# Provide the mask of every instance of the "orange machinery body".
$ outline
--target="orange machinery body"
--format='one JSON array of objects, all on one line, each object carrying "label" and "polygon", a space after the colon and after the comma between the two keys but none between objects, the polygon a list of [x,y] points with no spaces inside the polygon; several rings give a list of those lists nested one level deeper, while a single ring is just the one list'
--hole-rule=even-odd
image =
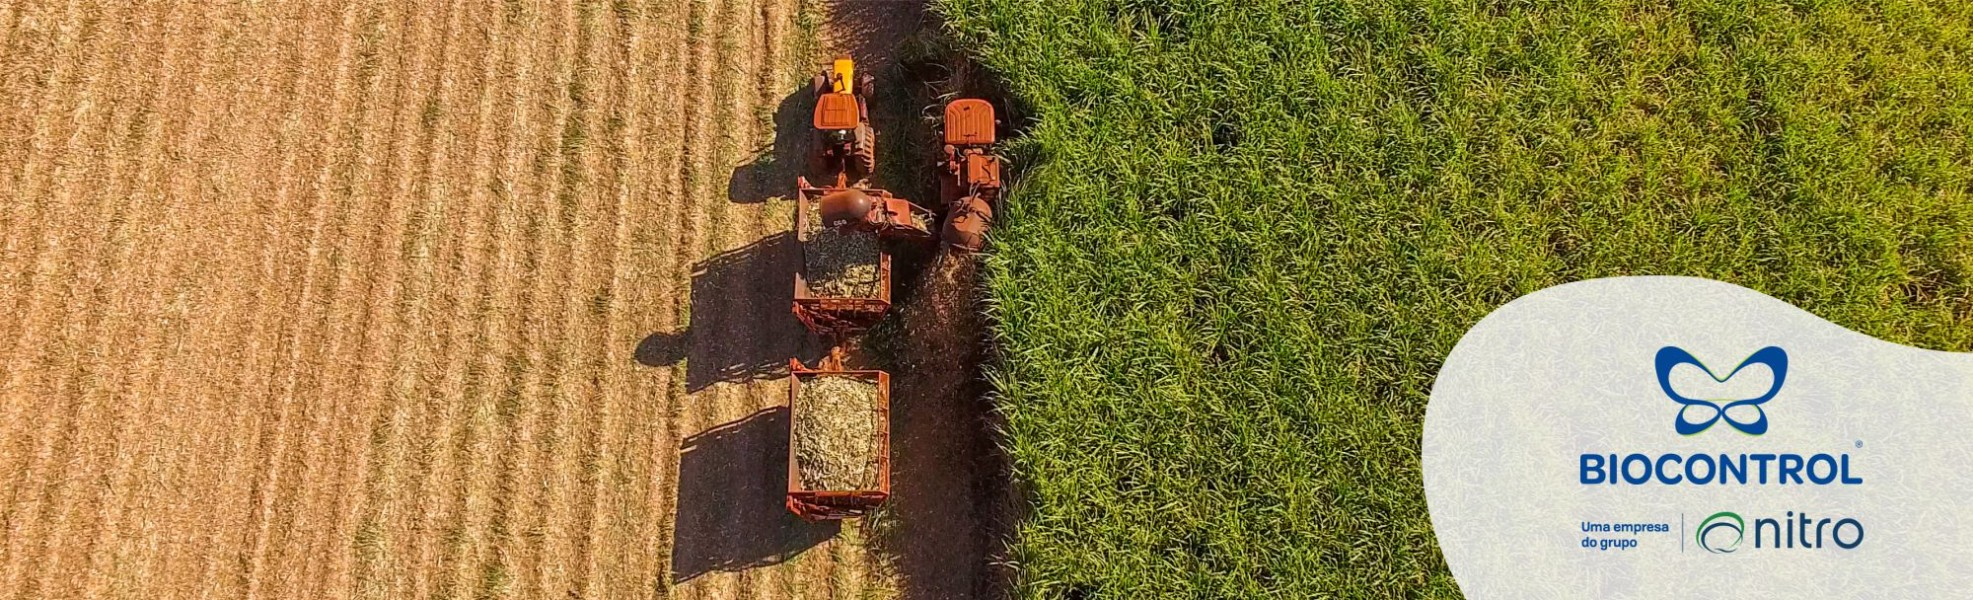
[{"label": "orange machinery body", "polygon": [[945,122],[944,144],[956,146],[989,146],[996,142],[996,117],[991,103],[981,99],[967,98],[953,101],[946,106],[944,116]]},{"label": "orange machinery body", "polygon": [[986,193],[997,194],[1002,185],[1000,162],[999,158],[987,153],[984,148],[951,148],[947,154],[946,160],[953,190],[963,195]]},{"label": "orange machinery body", "polygon": [[875,165],[875,135],[868,118],[867,98],[871,91],[871,77],[867,74],[857,75],[853,61],[845,56],[835,60],[829,69],[815,76],[811,86],[816,100],[811,120],[816,138],[816,152],[822,168],[838,172],[846,172],[853,168],[859,172],[858,178],[867,177]]},{"label": "orange machinery body", "polygon": [[987,190],[997,191],[1001,186],[1000,160],[988,152],[996,140],[996,121],[992,105],[982,99],[960,99],[947,104],[944,113],[945,169],[948,175],[948,183],[964,195]]},{"label": "orange machinery body", "polygon": [[[873,297],[825,297],[815,295],[809,287],[805,275],[805,260],[799,262],[794,281],[793,313],[809,330],[825,338],[840,339],[866,331],[880,321],[891,305],[890,296],[892,266],[890,253],[880,250],[877,295]],[[799,180],[795,224],[795,229],[799,236],[805,238],[810,214],[811,193],[821,191],[810,187],[805,178]],[[797,247],[804,246],[807,239],[800,239]]]},{"label": "orange machinery body", "polygon": [[982,251],[986,244],[986,233],[990,229],[993,218],[993,204],[990,198],[982,195],[966,195],[951,202],[939,237],[945,246],[957,251],[970,253]]},{"label": "orange machinery body", "polygon": [[855,94],[846,92],[832,93],[819,94],[813,116],[813,125],[818,131],[853,130],[863,123],[864,107]]},{"label": "orange machinery body", "polygon": [[984,247],[986,231],[990,228],[993,208],[1002,187],[1000,159],[988,152],[996,139],[997,123],[992,105],[982,99],[959,99],[948,104],[945,109],[944,157],[942,166],[945,172],[941,185],[941,200],[946,204],[947,218],[941,236],[947,246],[964,251],[978,251]]},{"label": "orange machinery body", "polygon": [[862,516],[875,509],[888,499],[890,492],[890,460],[889,377],[886,372],[875,370],[843,370],[831,361],[825,361],[819,369],[810,369],[791,358],[788,391],[788,405],[792,411],[801,410],[797,400],[803,380],[823,375],[851,377],[873,381],[877,387],[877,437],[875,445],[876,483],[873,490],[809,490],[802,485],[796,453],[795,423],[801,417],[791,411],[790,416],[786,505],[791,512],[807,520],[833,520]]},{"label": "orange machinery body", "polygon": [[935,214],[904,199],[891,196],[885,191],[880,215],[874,215],[863,222],[873,224],[875,233],[884,239],[893,239],[917,242],[930,241],[933,235],[930,229],[936,221]]},{"label": "orange machinery body", "polygon": [[[854,192],[872,201],[867,211],[862,213],[855,219],[839,223],[824,223],[823,226],[840,226],[877,235],[880,239],[913,242],[926,242],[932,239],[931,227],[936,218],[935,213],[902,198],[897,197],[885,190],[859,187],[851,189],[840,177],[833,186],[826,188],[812,187],[805,178],[798,178],[798,196],[804,196],[805,202],[814,202],[844,192]],[[825,202],[819,210],[827,219],[830,209]]]},{"label": "orange machinery body", "polygon": [[821,168],[843,174],[853,168],[857,170],[859,179],[873,171],[875,158],[874,133],[868,122],[863,98],[857,94],[846,92],[826,92],[818,95],[812,123],[815,130],[817,158],[822,162]]}]

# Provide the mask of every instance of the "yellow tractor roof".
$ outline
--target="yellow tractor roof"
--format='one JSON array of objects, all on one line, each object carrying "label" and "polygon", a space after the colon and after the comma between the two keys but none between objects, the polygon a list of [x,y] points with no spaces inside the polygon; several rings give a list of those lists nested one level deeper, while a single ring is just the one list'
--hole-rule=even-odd
[{"label": "yellow tractor roof", "polygon": [[832,91],[838,93],[854,93],[853,84],[855,80],[855,70],[854,61],[847,57],[839,57],[833,61],[831,71]]}]

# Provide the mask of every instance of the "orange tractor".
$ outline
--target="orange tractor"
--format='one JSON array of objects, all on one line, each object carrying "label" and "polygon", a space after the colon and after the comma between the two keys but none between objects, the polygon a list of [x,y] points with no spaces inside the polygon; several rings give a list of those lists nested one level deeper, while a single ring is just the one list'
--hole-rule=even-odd
[{"label": "orange tractor", "polygon": [[993,208],[1002,188],[1000,159],[988,152],[996,139],[996,121],[992,104],[982,99],[960,99],[947,104],[944,113],[944,141],[941,183],[941,198],[948,210],[941,236],[948,247],[965,252],[976,252],[983,249],[993,214]]},{"label": "orange tractor", "polygon": [[859,256],[864,267],[874,267],[876,286],[847,295],[833,294],[816,285],[816,274],[807,271],[814,237],[825,244],[845,237],[870,236],[875,240],[929,241],[936,214],[880,189],[871,189],[864,184],[874,168],[874,134],[868,119],[868,98],[874,86],[868,73],[858,74],[853,59],[841,56],[833,61],[830,68],[813,79],[816,96],[813,123],[818,139],[815,156],[834,180],[821,186],[812,185],[805,176],[797,180],[797,230],[800,235],[804,269],[796,274],[793,312],[813,333],[836,342],[863,332],[879,321],[889,308],[890,254],[879,247],[871,254]]},{"label": "orange tractor", "polygon": [[824,170],[841,174],[856,173],[852,179],[860,181],[874,172],[875,142],[874,131],[869,123],[868,98],[872,94],[873,80],[868,74],[857,74],[854,61],[847,57],[840,57],[834,60],[829,70],[814,76],[811,88],[817,98],[812,119],[820,161]]}]

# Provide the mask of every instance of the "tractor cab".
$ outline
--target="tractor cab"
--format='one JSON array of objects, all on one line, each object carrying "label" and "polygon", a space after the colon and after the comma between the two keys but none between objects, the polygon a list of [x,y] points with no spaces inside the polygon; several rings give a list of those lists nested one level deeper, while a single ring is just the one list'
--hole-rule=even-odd
[{"label": "tractor cab", "polygon": [[981,99],[968,98],[955,100],[945,107],[945,126],[944,143],[951,146],[988,146],[996,142],[996,121],[993,106],[988,102]]},{"label": "tractor cab", "polygon": [[829,92],[818,96],[813,117],[813,126],[819,130],[848,134],[861,124],[863,109],[860,101],[853,93],[841,92]]},{"label": "tractor cab", "polygon": [[862,179],[874,170],[874,132],[868,122],[867,96],[871,93],[871,78],[866,74],[858,75],[853,60],[845,57],[836,59],[828,70],[815,76],[811,87],[815,96],[812,123],[816,136],[817,157],[823,171],[845,173],[854,169],[857,174],[851,179]]}]

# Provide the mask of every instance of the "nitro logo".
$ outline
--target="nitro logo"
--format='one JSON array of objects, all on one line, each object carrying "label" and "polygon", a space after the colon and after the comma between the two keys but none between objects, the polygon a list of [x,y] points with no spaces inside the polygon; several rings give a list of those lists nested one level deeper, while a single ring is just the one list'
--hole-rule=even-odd
[{"label": "nitro logo", "polygon": [[[1824,549],[1832,547],[1844,550],[1856,549],[1864,541],[1864,527],[1854,518],[1813,518],[1807,513],[1788,511],[1783,518],[1753,518],[1752,547],[1756,549]],[[1700,550],[1715,554],[1729,554],[1741,549],[1748,536],[1746,521],[1736,512],[1722,511],[1713,514],[1701,521],[1695,531],[1693,541]]]},{"label": "nitro logo", "polygon": [[[1733,428],[1749,435],[1763,435],[1768,430],[1768,419],[1762,405],[1774,398],[1782,388],[1788,369],[1788,356],[1780,347],[1771,346],[1760,349],[1722,376],[1716,373],[1684,349],[1666,345],[1657,352],[1655,360],[1656,378],[1664,394],[1682,406],[1675,418],[1675,429],[1680,435],[1691,436],[1705,431],[1722,420]],[[1725,384],[1751,365],[1766,365],[1773,375],[1767,390],[1757,396],[1745,398],[1692,398],[1678,392],[1672,385],[1672,372],[1677,366],[1690,364],[1697,367],[1716,384]]]},{"label": "nitro logo", "polygon": [[1745,537],[1744,521],[1737,513],[1722,511],[1709,516],[1699,524],[1695,536],[1695,543],[1700,549],[1717,554],[1732,553],[1738,549]]}]

